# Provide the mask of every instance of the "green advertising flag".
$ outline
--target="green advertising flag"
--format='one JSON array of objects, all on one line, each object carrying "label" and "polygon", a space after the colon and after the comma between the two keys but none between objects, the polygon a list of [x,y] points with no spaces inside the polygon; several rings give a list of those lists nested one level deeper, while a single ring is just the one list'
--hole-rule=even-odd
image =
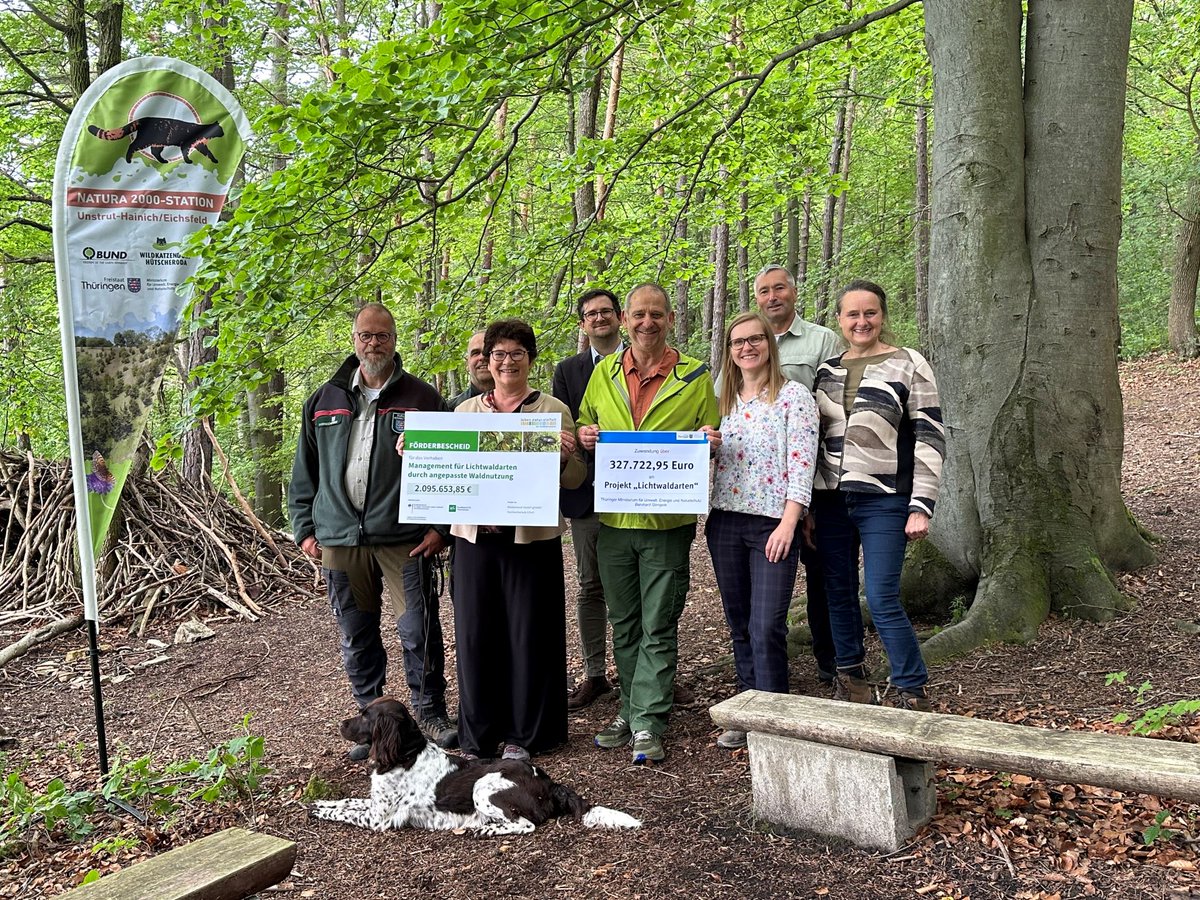
[{"label": "green advertising flag", "polygon": [[53,238],[86,619],[97,622],[94,556],[108,529],[191,292],[187,281],[199,260],[181,255],[180,248],[195,231],[217,221],[252,132],[233,95],[202,70],[173,58],[149,57],[130,60],[105,72],[82,96],[69,119],[58,152],[53,193]]}]

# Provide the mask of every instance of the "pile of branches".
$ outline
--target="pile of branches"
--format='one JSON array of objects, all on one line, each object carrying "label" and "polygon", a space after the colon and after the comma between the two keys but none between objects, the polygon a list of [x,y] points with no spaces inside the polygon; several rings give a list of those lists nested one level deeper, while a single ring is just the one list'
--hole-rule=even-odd
[{"label": "pile of branches", "polygon": [[[99,581],[98,610],[104,626],[124,625],[142,635],[151,621],[181,619],[227,611],[247,620],[257,620],[278,604],[294,601],[312,590],[317,570],[284,534],[269,531],[248,509],[232,503],[209,485],[202,488],[186,483],[170,469],[128,478],[103,557],[98,560]],[[83,600],[78,576],[74,498],[69,465],[0,451],[0,633],[26,629],[64,631],[79,623]]]}]

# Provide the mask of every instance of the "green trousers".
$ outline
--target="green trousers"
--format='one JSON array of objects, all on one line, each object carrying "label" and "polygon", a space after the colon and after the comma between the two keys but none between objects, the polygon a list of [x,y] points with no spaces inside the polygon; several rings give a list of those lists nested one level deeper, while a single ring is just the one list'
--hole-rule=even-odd
[{"label": "green trousers", "polygon": [[694,523],[667,530],[621,529],[601,524],[597,545],[599,565],[613,638],[613,653],[620,681],[621,713],[634,732],[645,730],[662,736],[672,707],[677,660],[678,621],[683,610],[690,579],[689,553],[697,529]]}]

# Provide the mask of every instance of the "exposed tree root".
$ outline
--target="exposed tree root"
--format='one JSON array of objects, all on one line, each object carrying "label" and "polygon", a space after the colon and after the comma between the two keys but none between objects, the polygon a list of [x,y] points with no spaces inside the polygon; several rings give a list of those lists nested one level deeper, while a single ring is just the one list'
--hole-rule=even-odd
[{"label": "exposed tree root", "polygon": [[[1003,569],[980,581],[973,602],[964,618],[933,636],[923,644],[922,651],[927,663],[934,664],[967,653],[980,646],[996,642],[1027,642],[1035,637],[1049,610],[1048,597],[1043,579],[1038,579],[1036,573],[1028,567]],[[1043,581],[1040,589],[1033,583],[1039,580]]]}]

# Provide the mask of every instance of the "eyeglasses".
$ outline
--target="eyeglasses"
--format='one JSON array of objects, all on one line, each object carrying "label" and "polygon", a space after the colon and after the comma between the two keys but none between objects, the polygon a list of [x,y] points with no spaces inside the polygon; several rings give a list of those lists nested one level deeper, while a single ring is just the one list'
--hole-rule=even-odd
[{"label": "eyeglasses", "polygon": [[767,340],[767,335],[761,333],[743,338],[735,338],[730,341],[730,348],[737,351],[747,344],[753,347],[757,347],[762,344]]},{"label": "eyeglasses", "polygon": [[356,332],[357,339],[366,345],[374,341],[383,344],[388,343],[394,339],[395,335],[390,332]]},{"label": "eyeglasses", "polygon": [[583,313],[582,318],[591,321],[601,318],[613,317],[617,314],[615,309],[610,307],[602,309],[590,310]]},{"label": "eyeglasses", "polygon": [[492,350],[489,355],[492,361],[499,363],[506,359],[510,359],[514,362],[519,362],[525,359],[528,354],[526,350],[522,349],[512,350],[513,351],[496,350]]}]

